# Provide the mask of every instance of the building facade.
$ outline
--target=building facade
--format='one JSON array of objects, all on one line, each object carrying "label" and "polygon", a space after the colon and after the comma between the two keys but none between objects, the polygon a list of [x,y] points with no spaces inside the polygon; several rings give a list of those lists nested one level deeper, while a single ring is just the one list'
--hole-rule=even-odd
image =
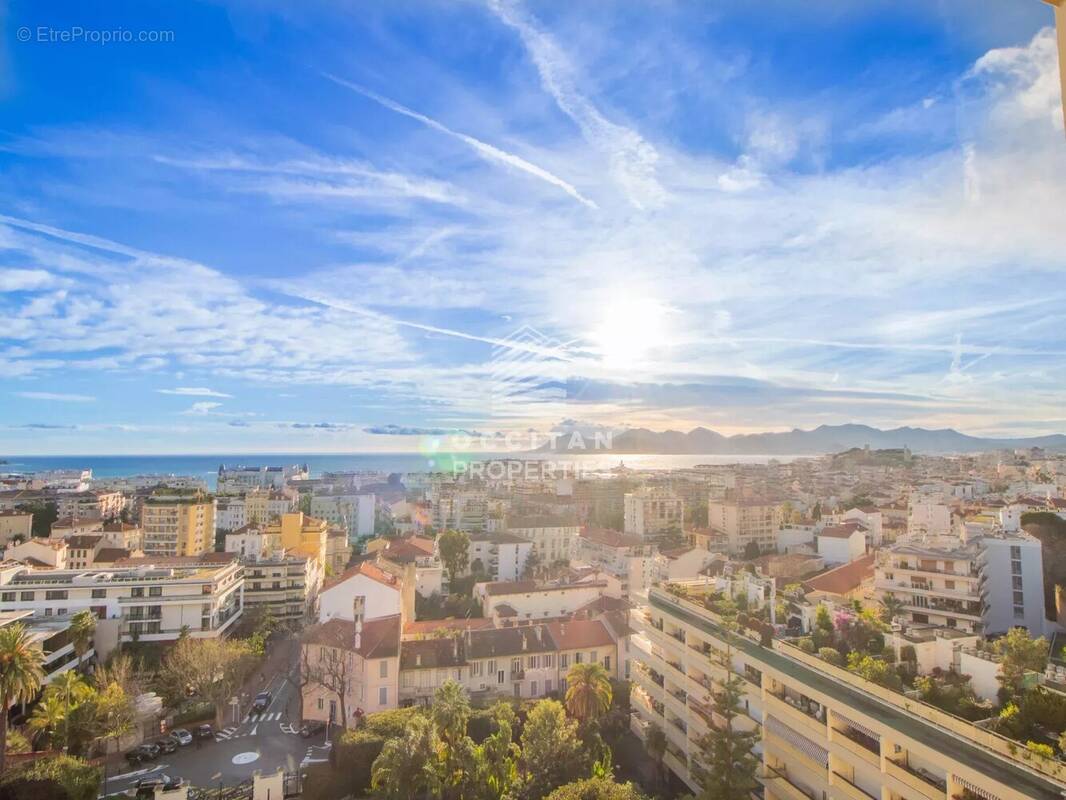
[{"label": "building facade", "polygon": [[143,549],[147,556],[196,556],[210,551],[214,548],[215,532],[215,498],[198,490],[161,490],[146,498],[143,502],[141,524],[144,534]]}]

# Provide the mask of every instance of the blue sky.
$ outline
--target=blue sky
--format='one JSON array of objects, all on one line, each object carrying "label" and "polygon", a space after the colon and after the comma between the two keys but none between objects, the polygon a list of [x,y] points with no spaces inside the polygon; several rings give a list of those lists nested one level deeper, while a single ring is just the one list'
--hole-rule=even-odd
[{"label": "blue sky", "polygon": [[[713,2],[523,3],[489,2],[302,3],[12,3],[5,14],[0,73],[0,450],[13,453],[75,453],[414,450],[448,430],[493,435],[568,427],[710,428],[730,433],[845,423],[950,426],[975,434],[1025,435],[1066,431],[1064,298],[1066,161],[1050,8],[1040,2]],[[165,41],[61,41],[78,29]]]}]

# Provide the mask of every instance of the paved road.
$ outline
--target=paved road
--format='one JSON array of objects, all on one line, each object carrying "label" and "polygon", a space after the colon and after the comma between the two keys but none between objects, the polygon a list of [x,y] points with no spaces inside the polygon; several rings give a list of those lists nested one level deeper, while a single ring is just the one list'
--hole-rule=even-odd
[{"label": "paved road", "polygon": [[156,762],[134,768],[122,765],[120,774],[108,779],[107,792],[113,793],[130,789],[143,777],[160,773],[173,777],[181,777],[193,786],[209,788],[237,783],[250,778],[256,770],[266,773],[276,771],[279,766],[288,771],[295,771],[308,762],[328,759],[328,750],[324,742],[324,732],[306,740],[297,734],[300,725],[298,691],[279,670],[272,676],[265,676],[266,684],[254,683],[246,693],[250,699],[253,695],[251,689],[265,688],[274,695],[270,706],[260,714],[245,713],[216,734],[215,740],[179,748],[175,753],[163,755]]}]

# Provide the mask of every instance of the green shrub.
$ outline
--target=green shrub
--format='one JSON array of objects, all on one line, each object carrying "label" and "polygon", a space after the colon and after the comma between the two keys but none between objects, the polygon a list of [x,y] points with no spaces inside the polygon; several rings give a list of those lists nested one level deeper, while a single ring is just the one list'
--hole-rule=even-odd
[{"label": "green shrub", "polygon": [[[330,756],[333,767],[333,776],[328,788],[337,791],[336,795],[329,794],[329,797],[340,797],[349,795],[363,796],[369,792],[371,780],[373,763],[381,752],[387,739],[363,729],[344,732],[331,751]],[[319,795],[308,793],[305,786],[305,795],[309,797],[319,797]]]},{"label": "green shrub", "polygon": [[836,666],[843,666],[844,662],[843,658],[838,650],[832,647],[824,647],[818,650],[818,656],[825,661]]},{"label": "green shrub", "polygon": [[810,637],[803,637],[798,640],[797,645],[800,650],[806,653],[813,654],[816,652],[814,640]]},{"label": "green shrub", "polygon": [[632,783],[620,784],[609,778],[603,777],[596,777],[573,782],[559,787],[546,796],[545,800],[646,800],[646,796]]},{"label": "green shrub", "polygon": [[422,715],[425,711],[416,705],[412,707],[378,712],[367,715],[364,719],[361,728],[367,732],[378,736],[384,739],[397,738],[403,735],[414,716]]},{"label": "green shrub", "polygon": [[0,800],[96,800],[99,794],[102,776],[101,770],[78,758],[67,756],[58,756],[38,759],[29,763],[8,769],[0,779]]},{"label": "green shrub", "polygon": [[213,720],[215,715],[215,710],[213,704],[206,702],[200,702],[188,706],[183,709],[174,715],[174,725],[178,726],[184,724],[206,720]]}]

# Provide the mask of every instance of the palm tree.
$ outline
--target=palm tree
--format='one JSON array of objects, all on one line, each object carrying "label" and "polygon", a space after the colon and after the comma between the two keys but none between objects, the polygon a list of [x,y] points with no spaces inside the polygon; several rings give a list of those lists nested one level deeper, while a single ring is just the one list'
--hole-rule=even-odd
[{"label": "palm tree", "polygon": [[48,695],[54,695],[62,700],[64,711],[64,750],[69,749],[70,728],[69,721],[71,710],[85,700],[92,691],[81,676],[73,670],[68,670],[56,676],[52,681],[46,693]]},{"label": "palm tree", "polygon": [[605,668],[597,663],[573,664],[567,675],[567,689],[565,697],[566,707],[571,716],[583,723],[595,721],[609,710],[612,700],[612,689],[609,676]]},{"label": "palm tree", "polygon": [[888,592],[881,600],[882,609],[881,614],[881,620],[886,623],[890,623],[898,616],[903,613],[905,604],[903,600]]},{"label": "palm tree", "polygon": [[96,628],[96,618],[87,610],[82,610],[73,616],[70,626],[70,636],[74,651],[78,658],[78,669],[80,672],[83,657],[92,644]]},{"label": "palm tree", "polygon": [[67,723],[67,710],[62,697],[57,693],[47,692],[34,709],[26,724],[35,741],[42,739],[46,740],[49,748],[53,746],[57,738],[60,727]]},{"label": "palm tree", "polygon": [[379,795],[390,800],[414,800],[440,788],[441,781],[436,769],[437,761],[435,756],[440,746],[434,727],[426,717],[420,716],[411,719],[403,736],[387,741],[372,767],[372,789]]},{"label": "palm tree", "polygon": [[8,712],[12,704],[32,700],[40,687],[43,675],[43,653],[32,641],[24,625],[18,623],[0,628],[0,775],[6,767],[6,749],[8,722]]}]

